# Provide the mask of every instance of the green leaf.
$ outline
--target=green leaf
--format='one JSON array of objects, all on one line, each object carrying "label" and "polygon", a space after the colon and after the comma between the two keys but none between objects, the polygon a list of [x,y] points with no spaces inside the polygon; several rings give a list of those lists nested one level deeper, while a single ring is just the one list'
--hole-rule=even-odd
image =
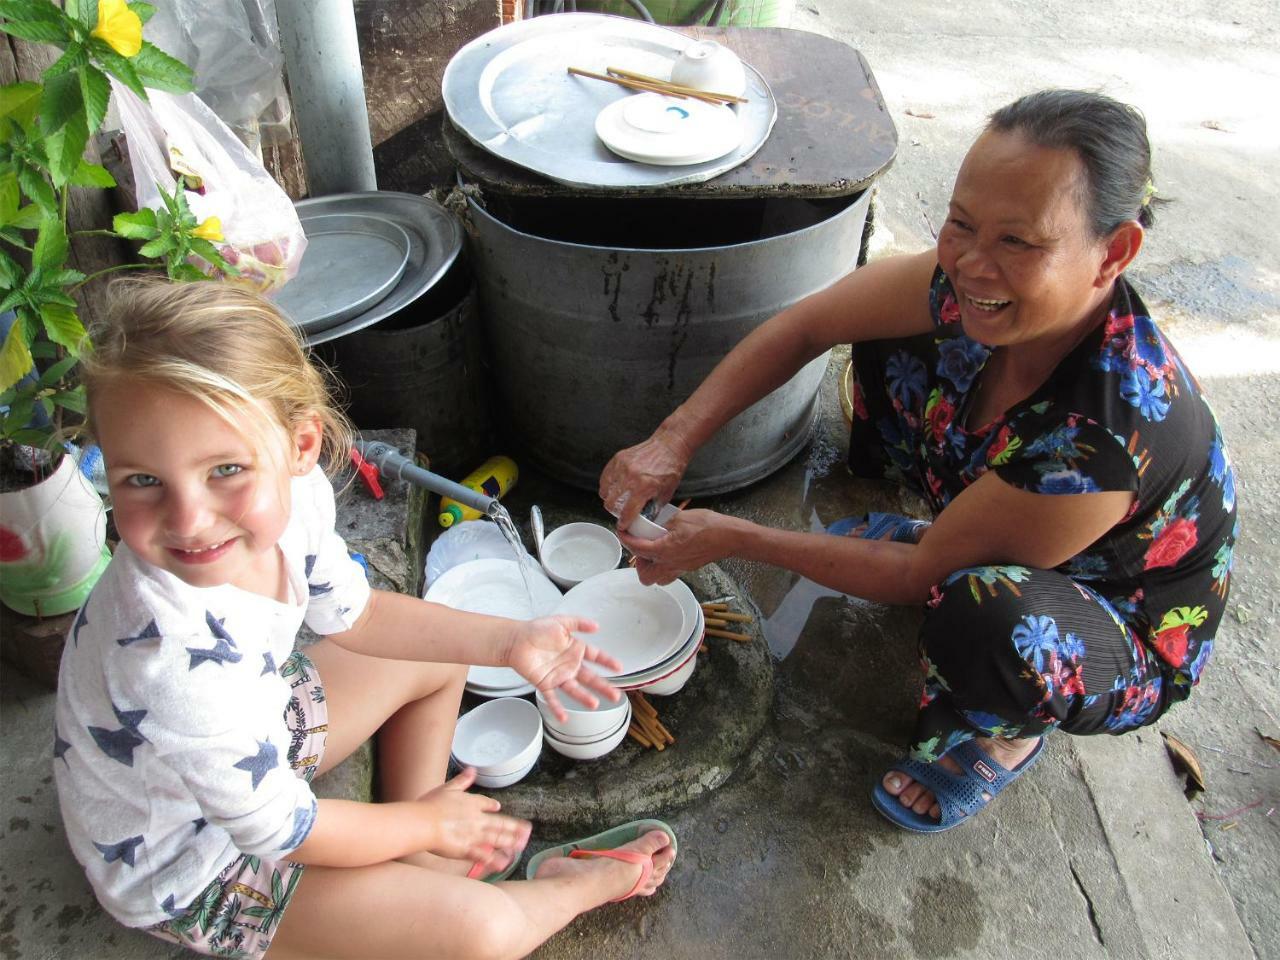
[{"label": "green leaf", "polygon": [[47,81],[52,78],[77,70],[89,64],[89,54],[80,44],[71,44],[59,59],[43,71],[42,77]]},{"label": "green leaf", "polygon": [[62,129],[48,139],[47,144],[50,155],[50,171],[56,187],[63,187],[83,162],[83,156],[89,136],[85,115],[81,112],[69,119]]},{"label": "green leaf", "polygon": [[168,264],[168,274],[171,279],[179,281],[202,281],[210,279],[208,274],[204,273],[192,264],[185,262],[180,262],[175,264]]},{"label": "green leaf", "polygon": [[21,197],[16,173],[11,170],[0,174],[0,225],[11,224],[18,213]]},{"label": "green leaf", "polygon": [[147,100],[146,91],[137,74],[130,60],[120,55],[100,38],[94,37],[89,40],[89,48],[94,60],[108,72],[117,78],[142,99]]},{"label": "green leaf", "polygon": [[28,125],[33,121],[38,111],[43,88],[39,83],[23,82],[0,87],[0,117],[12,117]]},{"label": "green leaf", "polygon": [[51,398],[55,404],[82,415],[86,412],[87,407],[82,385],[73,389],[54,393]]},{"label": "green leaf", "polygon": [[0,284],[5,288],[10,289],[17,288],[20,284],[25,272],[14,260],[2,251],[0,251]]},{"label": "green leaf", "polygon": [[144,25],[152,18],[156,11],[156,7],[149,3],[143,2],[131,2],[127,4],[129,10],[136,14]]},{"label": "green leaf", "polygon": [[24,194],[47,212],[56,213],[58,208],[56,196],[52,187],[40,172],[29,165],[24,164],[18,171],[18,180]]},{"label": "green leaf", "polygon": [[22,39],[61,45],[72,40],[70,21],[52,3],[25,3],[20,0],[0,3],[0,16],[8,18],[0,24],[0,31]]},{"label": "green leaf", "polygon": [[64,287],[81,282],[85,279],[85,274],[78,270],[72,269],[61,269],[42,275],[42,287]]},{"label": "green leaf", "polygon": [[58,355],[59,349],[57,345],[45,340],[41,340],[30,344],[30,350],[34,358],[38,360],[45,359],[56,359]]},{"label": "green leaf", "polygon": [[40,387],[49,388],[55,386],[78,362],[78,358],[73,356],[67,356],[51,366],[40,375],[38,382]]},{"label": "green leaf", "polygon": [[58,131],[74,116],[83,113],[84,107],[78,76],[65,74],[50,79],[46,82],[40,109],[40,128],[43,134],[48,136]]},{"label": "green leaf", "polygon": [[44,213],[36,204],[29,204],[20,208],[7,225],[24,230],[37,229]]},{"label": "green leaf", "polygon": [[69,252],[68,238],[60,217],[46,215],[40,226],[33,254],[33,265],[47,271],[55,270],[62,267]]},{"label": "green leaf", "polygon": [[74,354],[79,354],[86,332],[76,313],[75,308],[53,303],[42,304],[40,312],[48,338],[61,345]]},{"label": "green leaf", "polygon": [[31,421],[35,405],[34,397],[24,396],[15,399],[5,417],[6,427],[11,425],[18,428],[25,428]]},{"label": "green leaf", "polygon": [[106,75],[96,67],[89,65],[79,73],[82,98],[85,108],[88,128],[91,134],[97,131],[105,117],[111,92],[110,83]]},{"label": "green leaf", "polygon": [[138,252],[140,256],[151,258],[158,258],[176,248],[176,244],[172,237],[168,236],[161,236],[142,245]]},{"label": "green leaf", "polygon": [[19,429],[8,433],[7,426],[8,417],[6,419],[6,431],[5,438],[15,444],[43,448],[51,442],[49,430],[29,429]]},{"label": "green leaf", "polygon": [[34,361],[26,344],[21,324],[15,322],[10,328],[0,349],[0,389],[7,389],[15,384],[33,368]]},{"label": "green leaf", "polygon": [[124,213],[116,215],[113,219],[113,230],[122,236],[131,239],[149,240],[155,238],[159,232],[157,228],[155,212],[149,208],[144,208],[134,213]]},{"label": "green leaf", "polygon": [[102,166],[81,160],[76,169],[67,181],[72,185],[84,187],[110,188],[116,186],[116,179]]},{"label": "green leaf", "polygon": [[92,29],[96,26],[98,14],[98,0],[66,0],[66,12],[84,25]]},{"label": "green leaf", "polygon": [[131,61],[139,78],[145,86],[173,93],[181,93],[190,92],[194,87],[194,75],[191,69],[180,61],[164,52],[150,42],[144,41],[140,51]]}]

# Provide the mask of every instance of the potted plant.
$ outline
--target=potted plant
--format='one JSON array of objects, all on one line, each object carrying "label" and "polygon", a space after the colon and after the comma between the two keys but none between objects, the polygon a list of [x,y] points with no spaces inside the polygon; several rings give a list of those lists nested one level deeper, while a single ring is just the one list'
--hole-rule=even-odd
[{"label": "potted plant", "polygon": [[63,9],[48,0],[0,0],[0,31],[26,41],[49,44],[62,51],[36,82],[20,82],[0,87],[0,359],[0,455],[36,467],[32,483],[0,494],[0,602],[24,614],[53,615],[77,609],[107,563],[104,510],[100,499],[59,441],[84,413],[84,394],[76,379],[76,365],[86,337],[75,299],[82,287],[97,276],[119,270],[160,267],[157,262],[118,264],[88,275],[68,266],[71,240],[80,235],[111,236],[144,241],[139,254],[160,259],[171,278],[204,277],[187,259],[196,255],[232,273],[210,241],[222,239],[216,219],[197,224],[179,190],[165,198],[165,209],[117,215],[110,226],[68,225],[68,199],[72,187],[107,189],[116,184],[106,169],[83,158],[86,146],[103,121],[111,94],[111,77],[145,99],[147,86],[179,93],[192,89],[192,73],[185,65],[142,40],[142,25],[155,9],[146,3],[117,0],[67,0]]}]

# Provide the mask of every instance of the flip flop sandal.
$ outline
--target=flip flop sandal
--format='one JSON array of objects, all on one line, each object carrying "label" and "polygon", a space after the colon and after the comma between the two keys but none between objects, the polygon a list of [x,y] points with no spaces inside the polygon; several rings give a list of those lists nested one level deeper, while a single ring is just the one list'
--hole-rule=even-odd
[{"label": "flip flop sandal", "polygon": [[954,774],[935,763],[925,763],[906,758],[892,768],[903,773],[933,792],[942,813],[937,821],[927,814],[917,814],[885,789],[881,779],[876,782],[872,794],[873,806],[890,821],[906,830],[921,833],[933,833],[945,831],[971,818],[1036,762],[1042,753],[1045,742],[1043,736],[1031,753],[1013,770],[1005,769],[973,741],[967,741],[954,748],[950,755],[962,769],[962,774]]},{"label": "flip flop sandal", "polygon": [[674,854],[677,849],[677,839],[672,829],[662,821],[650,819],[623,824],[587,838],[541,851],[530,859],[526,871],[526,879],[534,879],[538,869],[546,860],[558,857],[569,857],[579,859],[595,857],[606,857],[640,865],[642,869],[641,877],[627,894],[609,902],[618,902],[634,897],[650,878],[653,868],[652,857],[641,853],[616,848],[635,840],[647,833],[656,830],[666,833],[670,840],[670,848]]},{"label": "flip flop sandal", "polygon": [[508,879],[517,867],[520,858],[518,852],[503,870],[494,872],[483,876],[484,863],[476,862],[465,876],[469,879],[479,879],[485,883],[497,883]]}]

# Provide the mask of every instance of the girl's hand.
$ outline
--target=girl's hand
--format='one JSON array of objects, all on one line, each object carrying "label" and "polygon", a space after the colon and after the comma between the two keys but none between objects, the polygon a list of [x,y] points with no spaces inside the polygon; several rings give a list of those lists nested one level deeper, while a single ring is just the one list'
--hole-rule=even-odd
[{"label": "girl's hand", "polygon": [[644,442],[616,453],[601,474],[598,491],[606,510],[618,519],[620,529],[625,530],[634,520],[648,501],[669,502],[693,455],[679,438],[660,429]]},{"label": "girl's hand", "polygon": [[584,664],[593,662],[616,672],[622,669],[621,663],[598,648],[584,642],[575,633],[593,633],[599,628],[594,621],[571,616],[558,615],[517,623],[505,660],[506,664],[536,686],[542,693],[557,719],[563,722],[568,716],[558,698],[557,690],[565,692],[589,707],[596,707],[600,700],[589,691],[597,691],[612,703],[620,701],[622,694],[598,673]]},{"label": "girl's hand", "polygon": [[623,531],[618,532],[620,542],[636,557],[635,567],[642,584],[669,584],[682,573],[722,559],[733,554],[732,518],[705,509],[681,510],[667,524],[667,533],[652,541],[632,536]]},{"label": "girl's hand", "polygon": [[496,850],[509,850],[517,854],[523,849],[529,840],[532,825],[527,821],[499,814],[500,804],[495,799],[466,792],[475,781],[476,769],[469,766],[451,780],[421,796],[416,803],[423,817],[431,821],[433,841],[427,848],[428,852],[451,859],[487,862]]}]

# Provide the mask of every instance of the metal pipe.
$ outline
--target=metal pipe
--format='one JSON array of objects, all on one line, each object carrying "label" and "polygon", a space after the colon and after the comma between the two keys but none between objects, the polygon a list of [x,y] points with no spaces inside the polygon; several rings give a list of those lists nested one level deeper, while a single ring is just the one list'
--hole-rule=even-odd
[{"label": "metal pipe", "polygon": [[311,196],[377,189],[368,116],[352,0],[279,0],[277,10],[281,41]]},{"label": "metal pipe", "polygon": [[357,440],[354,445],[364,459],[378,468],[383,477],[399,479],[415,484],[444,497],[448,497],[489,517],[494,517],[500,505],[498,499],[476,491],[419,467],[389,444],[382,442]]}]

